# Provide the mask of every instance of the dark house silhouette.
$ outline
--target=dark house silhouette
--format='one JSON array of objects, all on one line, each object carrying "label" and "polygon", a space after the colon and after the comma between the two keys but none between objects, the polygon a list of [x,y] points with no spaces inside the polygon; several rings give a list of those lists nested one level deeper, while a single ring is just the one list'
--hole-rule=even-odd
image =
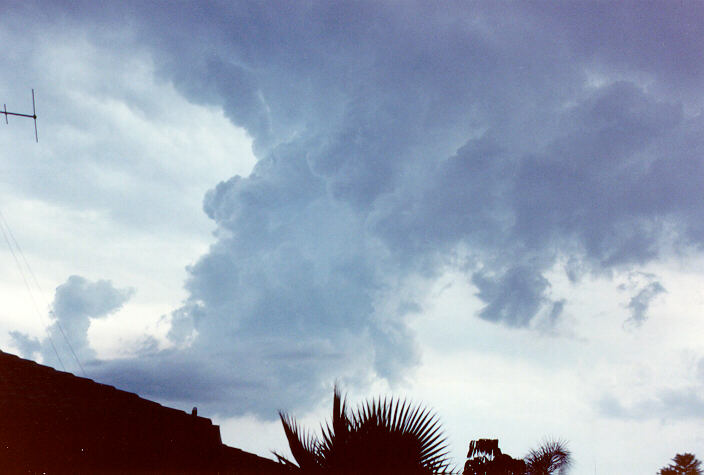
[{"label": "dark house silhouette", "polygon": [[237,474],[282,473],[282,467],[271,460],[222,444],[219,427],[209,419],[164,406],[124,391],[23,359],[0,351],[0,473],[218,473]]}]

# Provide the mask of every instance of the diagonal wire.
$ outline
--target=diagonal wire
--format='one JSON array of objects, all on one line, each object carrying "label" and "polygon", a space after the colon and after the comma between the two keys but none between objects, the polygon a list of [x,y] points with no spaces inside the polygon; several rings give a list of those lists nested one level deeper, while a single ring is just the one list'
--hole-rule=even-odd
[{"label": "diagonal wire", "polygon": [[[6,228],[12,241],[17,249],[34,284],[41,295],[44,293],[36,277],[19,244],[15,238],[9,225],[9,224],[0,211],[0,219],[4,223],[4,227]],[[84,377],[86,377],[85,371],[73,347],[62,326],[59,318],[54,313],[52,309],[50,313],[56,317],[56,323],[59,330],[80,370]]]},{"label": "diagonal wire", "polygon": [[[10,237],[21,257],[36,288],[42,296],[43,292],[42,289],[18,242],[15,238],[9,225],[0,211],[0,218],[6,227]],[[85,371],[72,346],[61,324],[59,319],[51,309],[50,313],[56,317],[56,324],[72,355],[85,378],[86,374]]]},{"label": "diagonal wire", "polygon": [[[26,276],[25,272],[8,236],[9,228],[8,224],[1,212],[0,213],[0,230],[20,272],[21,276],[26,287],[35,310],[42,326],[46,325],[42,317],[42,313],[40,312],[35,298]],[[57,350],[49,331],[47,329],[47,334],[52,348],[64,372],[66,368]]]},{"label": "diagonal wire", "polygon": [[[18,242],[15,238],[9,224],[0,210],[0,220],[3,224],[3,232],[6,242],[9,242],[4,230],[5,228],[20,255],[31,278],[36,288],[41,295],[43,292],[38,280]],[[87,378],[86,373],[70,341],[61,324],[60,320],[51,309],[50,313],[56,317],[56,324],[73,357],[81,371],[82,375]],[[35,308],[40,315],[37,304],[32,295],[31,290],[27,282],[24,274],[17,258],[14,252],[12,252],[12,246],[9,246],[22,275],[29,290],[33,300]],[[47,331],[51,344],[63,367],[63,363],[58,355],[49,331]]]},{"label": "diagonal wire", "polygon": [[78,365],[80,369],[83,376],[87,377],[86,373],[71,344],[61,325],[60,320],[55,314],[52,308],[50,312],[56,319],[56,323],[62,336],[66,342],[74,359]]}]

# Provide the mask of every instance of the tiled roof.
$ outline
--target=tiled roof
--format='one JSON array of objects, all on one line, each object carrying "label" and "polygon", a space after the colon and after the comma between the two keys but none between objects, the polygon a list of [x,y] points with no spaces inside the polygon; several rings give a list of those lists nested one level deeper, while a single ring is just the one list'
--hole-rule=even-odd
[{"label": "tiled roof", "polygon": [[122,473],[143,472],[172,473],[214,472],[225,473],[277,473],[280,467],[272,461],[222,444],[219,429],[210,419],[193,415],[141,398],[137,395],[48,367],[0,351],[0,469],[1,473],[112,472]]}]

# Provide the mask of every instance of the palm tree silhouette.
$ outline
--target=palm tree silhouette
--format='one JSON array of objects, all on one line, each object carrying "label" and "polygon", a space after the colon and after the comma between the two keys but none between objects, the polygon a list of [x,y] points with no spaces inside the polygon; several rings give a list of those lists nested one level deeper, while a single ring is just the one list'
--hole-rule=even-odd
[{"label": "palm tree silhouette", "polygon": [[275,452],[278,461],[295,471],[317,474],[333,473],[338,474],[431,474],[445,471],[449,469],[447,443],[436,415],[425,407],[411,404],[404,400],[380,398],[366,402],[348,416],[347,405],[336,384],[334,392],[332,421],[322,428],[322,440],[307,432],[297,424],[294,418],[283,412],[279,414],[295,463]]},{"label": "palm tree silhouette", "polygon": [[571,452],[567,449],[567,445],[564,441],[548,440],[541,445],[538,449],[532,449],[524,459],[527,466],[527,473],[531,475],[546,475],[556,473],[560,474],[565,473],[571,465]]}]

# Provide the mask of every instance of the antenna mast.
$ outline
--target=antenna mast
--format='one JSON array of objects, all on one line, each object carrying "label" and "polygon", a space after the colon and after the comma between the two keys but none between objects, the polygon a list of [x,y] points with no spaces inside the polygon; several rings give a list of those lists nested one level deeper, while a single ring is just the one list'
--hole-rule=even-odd
[{"label": "antenna mast", "polygon": [[8,116],[11,115],[21,117],[26,117],[34,119],[35,137],[36,141],[38,144],[38,139],[37,126],[36,122],[37,118],[36,112],[35,103],[34,89],[32,89],[32,93],[33,115],[12,112],[8,112],[5,104],[3,104],[4,107],[0,114],[4,114],[6,119],[6,123],[8,123]]}]

